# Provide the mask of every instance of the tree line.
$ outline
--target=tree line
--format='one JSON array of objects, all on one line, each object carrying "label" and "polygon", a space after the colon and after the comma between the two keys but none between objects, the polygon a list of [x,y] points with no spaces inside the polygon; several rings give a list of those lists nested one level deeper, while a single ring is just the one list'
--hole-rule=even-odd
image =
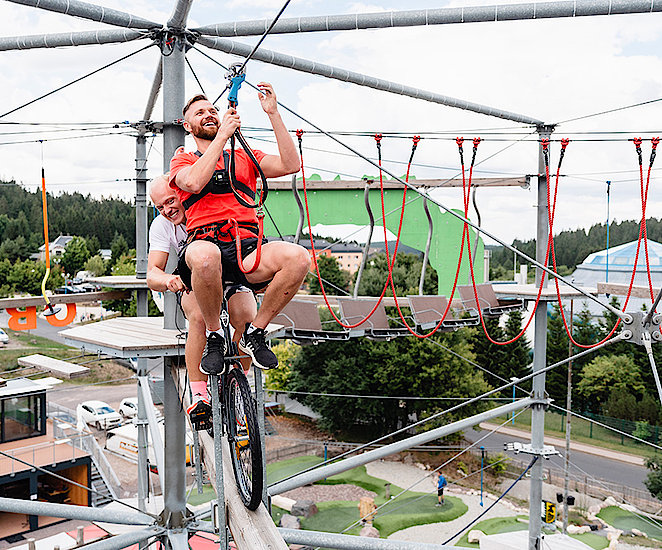
[{"label": "tree line", "polygon": [[[589,254],[608,248],[606,238],[607,228],[606,224],[595,224],[587,231],[583,229],[567,230],[558,233],[554,238],[556,258],[560,274],[574,270]],[[490,262],[490,276],[492,280],[512,278],[513,262],[513,252],[503,247],[493,247]],[[613,221],[609,226],[609,246],[613,247],[637,240],[639,235],[639,220],[630,220],[619,222]],[[662,220],[650,217],[647,221],[647,234],[650,241],[662,242]],[[535,259],[536,245],[535,239],[523,241],[516,238],[511,245]],[[518,266],[521,261],[518,257]]]}]

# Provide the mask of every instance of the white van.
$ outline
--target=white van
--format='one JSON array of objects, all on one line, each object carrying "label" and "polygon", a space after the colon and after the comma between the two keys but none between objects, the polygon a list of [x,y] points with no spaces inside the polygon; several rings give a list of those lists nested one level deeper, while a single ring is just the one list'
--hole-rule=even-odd
[{"label": "white van", "polygon": [[[133,424],[126,424],[126,425],[107,431],[106,449],[125,457],[137,461],[138,459],[138,428]],[[191,432],[187,430],[186,437],[186,465],[193,465],[193,440]],[[156,460],[153,448],[153,443],[150,437],[148,447],[148,459],[155,472],[156,469]],[[163,424],[159,424],[162,441],[164,440],[164,429]]]}]

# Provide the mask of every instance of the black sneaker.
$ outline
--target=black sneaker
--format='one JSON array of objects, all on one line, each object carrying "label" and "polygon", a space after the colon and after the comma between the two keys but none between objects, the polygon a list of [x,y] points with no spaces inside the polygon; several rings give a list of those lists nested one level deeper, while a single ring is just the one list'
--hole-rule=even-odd
[{"label": "black sneaker", "polygon": [[264,329],[257,328],[249,334],[247,332],[250,323],[246,323],[246,328],[239,342],[239,348],[250,356],[254,364],[259,368],[266,370],[274,368],[278,366],[278,359],[266,343]]},{"label": "black sneaker", "polygon": [[207,342],[203,354],[200,366],[201,372],[212,375],[217,375],[222,373],[224,368],[225,340],[222,335],[216,332],[211,332],[207,338]]},{"label": "black sneaker", "polygon": [[195,431],[209,430],[213,428],[212,413],[212,409],[208,400],[204,398],[201,398],[191,405],[186,411],[189,416],[191,423]]}]

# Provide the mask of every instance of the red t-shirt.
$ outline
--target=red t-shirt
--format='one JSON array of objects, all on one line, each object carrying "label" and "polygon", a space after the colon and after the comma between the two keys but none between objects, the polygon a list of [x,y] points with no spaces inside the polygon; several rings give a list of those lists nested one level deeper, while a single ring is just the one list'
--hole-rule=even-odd
[{"label": "red t-shirt", "polygon": [[[208,193],[186,210],[186,231],[190,233],[193,229],[213,223],[234,219],[239,223],[244,222],[257,224],[256,209],[242,206],[232,193],[222,194],[216,194]],[[194,152],[185,152],[182,146],[175,153],[170,162],[169,184],[177,193],[179,199],[182,203],[194,194],[181,190],[175,183],[175,178],[180,170],[195,163],[199,158]],[[238,181],[243,182],[256,192],[256,169],[247,154],[241,149],[235,149],[235,175]],[[240,234],[242,238],[256,236],[247,229],[240,228]],[[259,163],[267,155],[258,150],[252,151]],[[222,154],[216,166],[217,171],[223,169],[225,165]]]}]

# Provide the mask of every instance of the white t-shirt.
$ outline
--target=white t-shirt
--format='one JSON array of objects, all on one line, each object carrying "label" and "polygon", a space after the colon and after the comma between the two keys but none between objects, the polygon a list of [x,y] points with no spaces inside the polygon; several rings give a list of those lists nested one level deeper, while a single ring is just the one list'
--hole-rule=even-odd
[{"label": "white t-shirt", "polygon": [[162,215],[158,215],[153,221],[149,230],[149,251],[159,251],[169,253],[172,246],[176,248],[178,252],[182,249],[187,238],[187,233],[184,225],[175,225]]}]

